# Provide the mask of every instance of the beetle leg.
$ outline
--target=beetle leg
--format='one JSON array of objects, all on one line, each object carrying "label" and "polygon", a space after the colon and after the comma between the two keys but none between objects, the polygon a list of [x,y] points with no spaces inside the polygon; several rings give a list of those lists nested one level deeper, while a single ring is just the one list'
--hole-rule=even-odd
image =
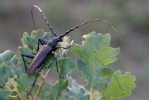
[{"label": "beetle leg", "polygon": [[65,78],[65,76],[61,75],[59,71],[58,66],[57,57],[56,59],[55,54],[53,54],[53,56],[56,62],[56,65],[57,71],[60,77]]},{"label": "beetle leg", "polygon": [[24,64],[26,72],[27,70],[27,68],[24,57],[30,58],[33,59],[34,57],[35,56],[25,54],[21,54]]},{"label": "beetle leg", "polygon": [[54,51],[60,48],[67,49],[71,47],[72,46],[67,46],[69,47],[54,47],[56,48],[52,50]]},{"label": "beetle leg", "polygon": [[27,91],[27,94],[30,94],[32,90],[35,85],[38,75],[38,74],[42,69],[44,67],[44,63],[38,70],[37,68],[37,73],[35,78],[34,83],[33,83],[31,88],[30,91]]},{"label": "beetle leg", "polygon": [[42,45],[46,45],[48,43],[43,39],[38,39],[38,43],[37,52],[39,51],[39,43]]},{"label": "beetle leg", "polygon": [[36,72],[39,72],[43,69],[44,65],[44,64],[36,70],[38,71]]},{"label": "beetle leg", "polygon": [[72,46],[67,46],[69,47],[56,47],[56,49],[63,48],[63,49],[67,49],[71,47]]},{"label": "beetle leg", "polygon": [[27,91],[27,95],[29,95],[30,94],[32,90],[35,85],[38,75],[39,71],[36,75],[34,82],[32,85],[31,89],[29,90],[31,91]]}]

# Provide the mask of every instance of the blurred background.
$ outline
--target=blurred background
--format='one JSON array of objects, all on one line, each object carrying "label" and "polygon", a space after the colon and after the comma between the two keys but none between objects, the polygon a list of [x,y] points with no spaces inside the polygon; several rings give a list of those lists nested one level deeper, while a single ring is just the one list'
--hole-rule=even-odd
[{"label": "blurred background", "polygon": [[[123,57],[122,48],[121,49],[121,53],[117,56],[119,60],[108,66],[116,70],[121,70],[124,75],[128,70],[131,74],[136,76],[136,88],[132,92],[131,96],[127,97],[126,100],[148,100],[149,96],[149,47],[149,4],[149,0],[108,0],[110,1],[104,0],[0,0],[0,53],[4,52],[5,50],[9,49],[17,53],[19,57],[18,46],[22,46],[21,41],[22,36],[24,32],[28,32],[30,34],[33,29],[33,26],[30,11],[33,5],[38,5],[43,11],[56,32],[60,35],[72,27],[83,22],[87,20],[98,18],[102,19],[111,23],[119,32],[124,42],[124,59]],[[82,39],[82,35],[87,34],[95,30],[98,33],[110,33],[112,37],[111,43],[111,47],[122,47],[121,43],[119,37],[115,33],[110,26],[100,22],[95,22],[86,25],[76,30],[70,34],[72,40],[77,43],[81,43]],[[34,13],[36,29],[42,28],[46,31],[50,31],[49,30],[42,16],[39,11],[35,8]],[[81,80],[81,73],[76,69],[74,69],[72,75],[73,78],[76,79],[79,84],[85,84]],[[50,77],[48,81],[53,84],[57,79],[58,75],[55,70],[50,73],[49,77]],[[73,60],[75,61],[76,56]]]}]

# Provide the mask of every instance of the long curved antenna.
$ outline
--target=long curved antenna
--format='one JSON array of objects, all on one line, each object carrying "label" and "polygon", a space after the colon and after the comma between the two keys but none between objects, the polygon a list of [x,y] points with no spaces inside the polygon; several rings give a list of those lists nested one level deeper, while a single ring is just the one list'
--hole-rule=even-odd
[{"label": "long curved antenna", "polygon": [[32,7],[31,12],[31,13],[33,24],[34,29],[35,29],[35,25],[33,13],[33,8],[35,7]]},{"label": "long curved antenna", "polygon": [[49,22],[45,15],[40,8],[41,7],[39,7],[35,5],[34,4],[31,10],[31,13],[34,27],[35,29],[35,26],[33,14],[33,8],[35,8],[36,7],[40,12],[44,18],[46,22],[49,27],[49,28],[51,31],[53,35],[57,37],[56,33],[55,32]]},{"label": "long curved antenna", "polygon": [[108,22],[105,21],[101,19],[96,19],[92,20],[86,21],[74,27],[67,31],[62,35],[59,37],[62,38],[74,30],[78,28],[79,28],[79,27],[91,22],[98,21],[105,23],[112,27],[113,29],[119,37],[122,44],[123,52],[123,57],[124,55],[124,44],[122,39],[120,35],[113,25]]}]

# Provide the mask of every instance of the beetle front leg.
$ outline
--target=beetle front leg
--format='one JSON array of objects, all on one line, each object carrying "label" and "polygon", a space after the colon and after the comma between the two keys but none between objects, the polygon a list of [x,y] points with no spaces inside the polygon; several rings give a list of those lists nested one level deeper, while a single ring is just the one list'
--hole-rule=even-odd
[{"label": "beetle front leg", "polygon": [[39,43],[42,45],[46,45],[48,43],[43,39],[38,39],[38,43],[37,52],[39,51]]},{"label": "beetle front leg", "polygon": [[47,33],[45,32],[43,37],[40,39],[38,39],[38,43],[37,52],[39,51],[39,43],[42,45],[46,45],[47,43],[44,39],[47,35]]}]

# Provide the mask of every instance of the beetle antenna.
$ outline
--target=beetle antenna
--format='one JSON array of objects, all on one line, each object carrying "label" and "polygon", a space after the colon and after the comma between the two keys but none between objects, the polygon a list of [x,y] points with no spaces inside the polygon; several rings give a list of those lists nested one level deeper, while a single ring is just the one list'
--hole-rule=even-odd
[{"label": "beetle antenna", "polygon": [[35,25],[33,13],[33,8],[35,7],[32,7],[31,12],[31,13],[33,24],[34,29],[35,29]]},{"label": "beetle antenna", "polygon": [[35,26],[33,14],[33,8],[37,8],[40,12],[44,18],[46,22],[49,27],[49,28],[51,31],[53,35],[57,37],[56,33],[53,29],[51,25],[45,15],[40,8],[41,7],[39,7],[35,5],[34,4],[31,10],[31,13],[34,27],[35,29]]},{"label": "beetle antenna", "polygon": [[108,22],[105,21],[101,19],[95,19],[93,20],[85,21],[85,22],[78,25],[74,27],[67,31],[62,35],[59,37],[61,38],[65,36],[76,29],[88,23],[96,21],[99,21],[109,25],[109,27],[110,25],[119,37],[120,40],[122,44],[123,52],[123,57],[124,55],[124,44],[122,39],[120,35],[113,25]]}]

